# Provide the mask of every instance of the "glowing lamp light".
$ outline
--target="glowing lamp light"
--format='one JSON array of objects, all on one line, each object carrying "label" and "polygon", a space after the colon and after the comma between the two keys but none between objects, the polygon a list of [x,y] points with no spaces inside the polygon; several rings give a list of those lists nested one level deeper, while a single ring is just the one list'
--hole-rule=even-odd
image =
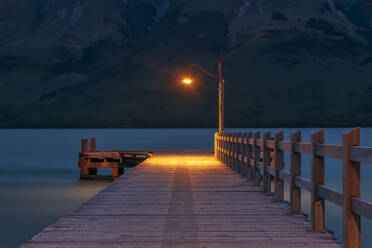
[{"label": "glowing lamp light", "polygon": [[189,78],[186,78],[182,80],[182,84],[183,83],[187,85],[189,85],[193,83],[193,80]]}]

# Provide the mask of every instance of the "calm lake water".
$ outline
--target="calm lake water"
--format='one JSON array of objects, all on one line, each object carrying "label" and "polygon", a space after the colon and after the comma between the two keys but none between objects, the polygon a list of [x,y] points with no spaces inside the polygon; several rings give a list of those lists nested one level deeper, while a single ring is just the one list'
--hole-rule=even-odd
[{"label": "calm lake water", "polygon": [[[96,137],[98,149],[212,149],[214,129],[23,129],[0,129],[0,248],[13,248],[18,247],[47,226],[57,220],[62,216],[76,208],[110,183],[108,179],[86,180],[80,180],[77,165],[77,155],[80,149],[80,138]],[[326,185],[342,192],[342,161],[334,159],[326,159]],[[326,223],[328,228],[334,231],[337,237],[341,238],[342,228],[342,209],[332,204],[326,203]],[[361,168],[362,198],[372,202],[372,165],[362,164]],[[342,133],[351,129],[326,129],[326,144],[342,144]],[[363,248],[372,247],[372,223],[364,218],[362,222],[363,234]],[[372,128],[363,128],[362,133],[362,145],[372,146]],[[303,155],[302,172],[304,177],[310,178],[310,162],[309,157]],[[303,211],[309,214],[309,194],[303,193]],[[311,133],[318,129],[303,129],[303,141],[309,141]],[[285,139],[288,141],[290,133],[298,129],[280,129],[285,131]],[[230,129],[229,131],[246,131],[259,129]],[[289,166],[289,156],[285,152],[285,162]],[[280,130],[278,129],[270,129],[274,133]],[[288,190],[285,197],[288,201]]]}]

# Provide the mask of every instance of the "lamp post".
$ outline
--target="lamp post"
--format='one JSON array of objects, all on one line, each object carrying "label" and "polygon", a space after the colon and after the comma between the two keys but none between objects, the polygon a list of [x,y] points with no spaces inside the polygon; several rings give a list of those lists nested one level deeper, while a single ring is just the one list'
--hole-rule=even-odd
[{"label": "lamp post", "polygon": [[[201,65],[197,64],[191,64],[190,67],[195,67],[199,69],[205,74],[218,80],[218,85],[219,105],[219,133],[223,133],[224,131],[224,81],[222,69],[223,65],[223,60],[219,58],[218,65],[218,74],[214,74],[209,72],[202,67]],[[193,83],[193,80],[189,78],[184,78],[182,81],[184,84],[189,85]]]}]

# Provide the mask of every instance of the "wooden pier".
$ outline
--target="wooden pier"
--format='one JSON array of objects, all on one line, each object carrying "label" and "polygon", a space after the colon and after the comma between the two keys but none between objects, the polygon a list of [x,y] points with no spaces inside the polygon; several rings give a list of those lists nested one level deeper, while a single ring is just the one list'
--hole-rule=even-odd
[{"label": "wooden pier", "polygon": [[159,247],[163,248],[194,247],[203,248],[236,247],[337,247],[331,234],[312,232],[309,224],[302,215],[291,215],[286,204],[274,203],[272,197],[263,195],[263,188],[252,184],[215,160],[212,155],[180,155],[155,155],[122,176],[75,211],[67,215],[25,244],[22,248],[42,248],[51,247],[56,248],[115,247]]},{"label": "wooden pier", "polygon": [[[118,163],[110,166],[116,170],[116,166],[125,162],[124,154],[129,157],[133,154],[145,154],[147,159],[117,179],[110,185],[77,209],[43,231],[21,247],[25,248],[124,247],[143,248],[150,247],[168,248],[175,247],[215,248],[222,247],[251,247],[255,248],[272,247],[296,247],[300,248],[331,247],[341,246],[326,229],[324,202],[328,201],[343,207],[343,247],[348,248],[361,248],[361,217],[372,219],[372,203],[360,198],[360,163],[372,163],[372,147],[360,147],[360,130],[357,128],[343,135],[343,145],[325,145],[323,130],[313,133],[310,143],[301,142],[301,131],[293,133],[289,141],[284,140],[283,131],[271,136],[270,132],[265,133],[262,138],[260,132],[252,133],[230,133],[216,134],[214,156],[208,151],[174,151],[179,154],[167,154],[173,151],[97,151],[95,141],[91,142],[91,149],[87,149],[87,141],[83,141],[83,148],[80,157],[79,167],[89,173],[89,168],[97,168],[104,163]],[[338,192],[326,186],[324,182],[325,157],[343,160],[343,192]],[[301,190],[311,191],[311,214],[309,219],[301,213]],[[301,154],[309,154],[311,158],[311,180],[301,177]],[[284,183],[290,183],[290,202],[284,202]],[[284,152],[290,152],[290,163],[284,164]],[[117,159],[110,162],[104,158]],[[290,168],[289,173],[285,169],[286,165]]]}]

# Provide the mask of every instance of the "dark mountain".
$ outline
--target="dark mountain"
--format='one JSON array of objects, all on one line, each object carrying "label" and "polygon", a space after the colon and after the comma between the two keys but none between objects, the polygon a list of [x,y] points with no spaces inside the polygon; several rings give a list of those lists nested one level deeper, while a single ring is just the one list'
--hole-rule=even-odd
[{"label": "dark mountain", "polygon": [[[217,122],[217,89],[215,81],[196,71],[190,71],[186,65],[198,62],[214,73],[219,56],[223,57],[225,64],[226,98],[226,123],[227,127],[276,126],[366,126],[372,124],[372,5],[371,1],[331,0],[79,0],[2,0],[0,6],[0,127],[214,127]],[[179,83],[181,76],[192,73],[198,82],[191,88],[186,88]]]}]

